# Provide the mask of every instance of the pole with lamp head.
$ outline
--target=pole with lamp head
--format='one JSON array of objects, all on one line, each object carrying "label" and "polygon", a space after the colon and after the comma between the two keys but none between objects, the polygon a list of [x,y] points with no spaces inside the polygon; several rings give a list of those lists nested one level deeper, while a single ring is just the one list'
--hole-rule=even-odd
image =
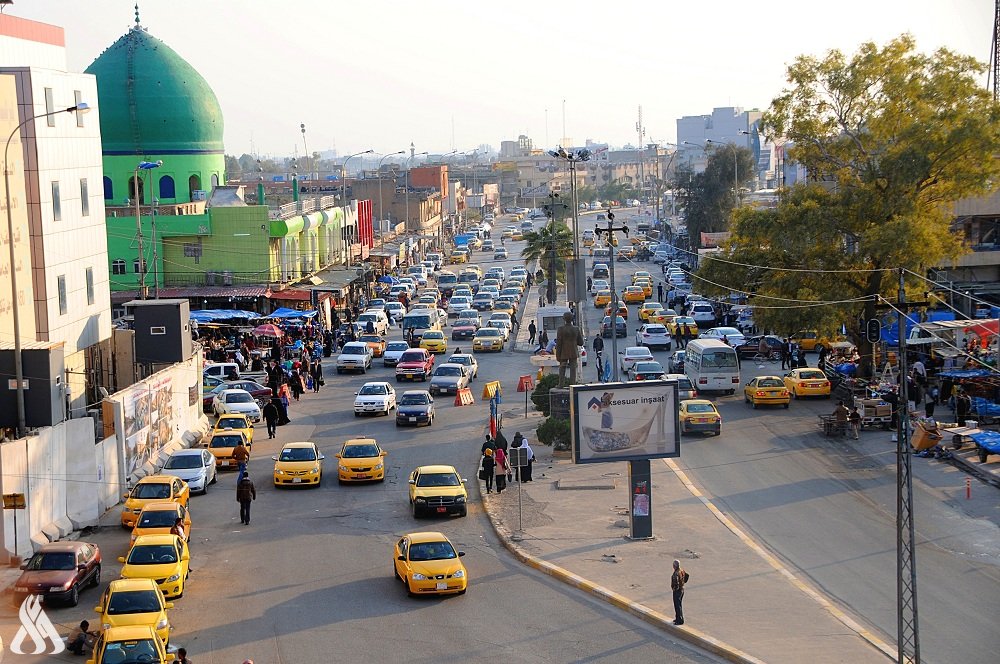
[{"label": "pole with lamp head", "polygon": [[380,246],[380,250],[384,245],[384,238],[385,232],[382,232],[381,227],[384,220],[384,215],[382,195],[382,179],[381,166],[383,161],[388,157],[400,155],[405,153],[404,149],[396,152],[383,155],[378,161],[377,167],[378,185],[379,207]]},{"label": "pole with lamp head", "polygon": [[135,205],[135,212],[137,231],[137,241],[140,278],[139,293],[139,299],[148,299],[148,288],[146,284],[147,264],[144,249],[144,240],[141,222],[141,201],[143,197],[140,188],[140,170],[147,171],[157,168],[162,165],[162,161],[153,162],[141,161],[134,170],[133,187],[132,193]]},{"label": "pole with lamp head", "polygon": [[[341,205],[345,208],[344,215],[344,223],[346,228],[346,208],[348,204],[346,195],[347,177],[348,171],[347,166],[350,159],[357,156],[374,153],[373,149],[366,150],[351,154],[346,157],[342,165],[341,180],[342,178]],[[347,246],[349,240],[353,241],[355,239],[348,237],[346,231],[342,231],[342,239],[344,255],[343,260],[346,266],[349,262],[349,250]]]},{"label": "pole with lamp head", "polygon": [[[26,431],[24,382],[19,321],[19,304],[18,299],[15,240],[10,183],[9,147],[14,138],[26,124],[35,120],[67,112],[82,114],[90,110],[88,104],[81,102],[74,106],[29,117],[19,123],[10,134],[5,145],[4,160],[4,176],[9,255],[12,304],[12,321],[14,333],[14,354],[17,413],[17,438],[22,438]],[[0,545],[0,555],[6,557],[6,549]]]},{"label": "pole with lamp head", "polygon": [[410,221],[409,198],[410,179],[409,177],[411,160],[416,156],[424,156],[429,155],[427,151],[411,154],[406,163],[406,171],[404,175],[406,214],[406,226],[409,230]]},{"label": "pole with lamp head", "polygon": [[308,174],[307,179],[313,179],[313,175],[314,165],[312,157],[308,150],[306,139],[306,129],[304,123],[300,123],[300,127],[302,136],[305,153],[307,160]]},{"label": "pole with lamp head", "polygon": [[[573,228],[573,256],[574,260],[573,281],[574,306],[578,314],[578,323],[587,335],[585,318],[582,314],[584,297],[584,289],[580,288],[583,277],[583,264],[580,253],[580,237],[579,204],[577,197],[577,186],[576,167],[579,162],[589,161],[592,155],[588,149],[584,149],[567,151],[559,145],[558,150],[548,152],[550,156],[568,162],[570,168],[571,186],[571,197]],[[567,288],[569,288],[569,279],[567,279]]]}]

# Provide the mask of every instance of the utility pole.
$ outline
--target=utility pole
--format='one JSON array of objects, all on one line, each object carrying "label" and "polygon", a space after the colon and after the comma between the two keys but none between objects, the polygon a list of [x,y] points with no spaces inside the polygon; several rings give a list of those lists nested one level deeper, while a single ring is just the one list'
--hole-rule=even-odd
[{"label": "utility pole", "polygon": [[638,119],[636,124],[636,128],[638,135],[638,154],[639,192],[640,207],[639,210],[641,212],[643,203],[644,181],[643,154],[643,144],[645,133],[645,127],[643,126],[642,111],[642,105],[638,106]]},{"label": "utility pole", "polygon": [[558,258],[556,253],[555,240],[557,210],[561,209],[565,210],[568,205],[559,201],[559,195],[555,193],[548,194],[549,203],[543,206],[546,213],[549,219],[550,243],[549,251],[550,255],[550,259],[549,263],[550,267],[548,276],[546,296],[549,304],[554,304],[557,296],[557,275],[556,262]]},{"label": "utility pole", "polygon": [[617,324],[618,312],[620,305],[615,279],[615,247],[616,241],[615,232],[623,232],[627,238],[629,230],[627,225],[613,226],[615,216],[609,207],[607,213],[607,223],[606,228],[597,225],[595,231],[598,235],[605,234],[609,249],[609,269],[610,287],[612,295],[610,321],[611,325],[612,353],[611,359],[613,363],[612,376],[612,382],[619,382],[618,345]]}]

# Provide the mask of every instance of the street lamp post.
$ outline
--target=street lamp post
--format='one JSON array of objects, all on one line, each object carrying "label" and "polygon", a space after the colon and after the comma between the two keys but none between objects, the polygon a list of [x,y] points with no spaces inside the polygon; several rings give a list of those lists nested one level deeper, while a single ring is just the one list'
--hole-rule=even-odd
[{"label": "street lamp post", "polygon": [[[409,230],[410,222],[409,199],[409,172],[412,159],[416,156],[425,156],[429,153],[426,151],[419,153],[411,154],[406,163],[406,171],[404,175],[406,216],[405,225],[407,230]],[[420,217],[419,212],[417,217]]]},{"label": "street lamp post", "polygon": [[369,149],[367,150],[352,154],[345,158],[342,167],[343,170],[342,175],[342,204],[345,205],[347,204],[346,194],[347,164],[350,159],[356,156],[373,153],[374,149]]},{"label": "street lamp post", "polygon": [[[141,225],[141,201],[139,171],[143,170],[147,171],[157,168],[162,165],[162,161],[153,162],[141,161],[134,170],[133,187],[132,193],[135,204],[135,213],[137,229],[137,243],[139,259],[140,283],[138,298],[144,300],[148,298],[148,289],[146,282],[147,265],[144,250],[144,242],[143,233]],[[153,239],[155,253],[155,236]]]},{"label": "street lamp post", "polygon": [[314,166],[311,154],[309,153],[307,144],[306,139],[306,129],[304,123],[300,123],[300,127],[303,140],[304,148],[308,162],[307,162],[309,170],[309,179],[312,179],[313,169]]},{"label": "street lamp post", "polygon": [[583,289],[579,288],[582,280],[582,265],[580,253],[580,242],[579,203],[577,199],[577,190],[576,167],[577,163],[589,161],[591,157],[591,153],[588,149],[572,150],[568,152],[560,146],[557,151],[550,151],[549,155],[555,158],[564,160],[569,163],[571,178],[571,196],[573,227],[574,285],[574,304],[578,319],[586,335],[585,318],[582,314],[584,297]]},{"label": "street lamp post", "polygon": [[18,439],[24,436],[26,428],[24,395],[24,383],[19,322],[19,308],[17,288],[16,257],[10,186],[10,171],[8,157],[10,145],[13,139],[26,124],[35,120],[66,112],[86,113],[90,110],[88,104],[81,102],[74,106],[26,118],[16,126],[7,139],[4,154],[4,174],[6,213],[7,218],[12,304],[12,320],[14,331],[14,354],[17,413],[18,422],[16,435]]},{"label": "street lamp post", "polygon": [[381,232],[381,225],[384,220],[384,216],[382,196],[382,179],[381,168],[382,162],[388,157],[406,153],[402,150],[392,153],[383,155],[378,161],[377,169],[378,179],[379,209],[380,242],[380,249],[384,244],[384,232]]}]

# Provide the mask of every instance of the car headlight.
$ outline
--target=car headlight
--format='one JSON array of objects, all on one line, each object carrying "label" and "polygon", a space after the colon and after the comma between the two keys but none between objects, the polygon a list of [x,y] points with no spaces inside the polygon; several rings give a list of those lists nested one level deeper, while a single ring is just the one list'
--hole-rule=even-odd
[{"label": "car headlight", "polygon": [[379,463],[374,466],[374,470],[379,470],[383,469],[383,463]]},{"label": "car headlight", "polygon": [[420,573],[414,573],[413,577],[411,577],[415,580],[420,581],[425,580],[428,578],[426,576]]},{"label": "car headlight", "polygon": [[319,473],[319,468],[317,467],[315,467],[310,470],[310,474],[315,474]]},{"label": "car headlight", "polygon": [[464,578],[465,574],[464,570],[459,570],[452,574],[453,578]]},{"label": "car headlight", "polygon": [[112,627],[111,623],[102,623],[101,626],[102,630],[106,630],[111,628]]},{"label": "car headlight", "polygon": [[166,582],[169,583],[176,581],[180,579],[180,573],[172,575],[166,579]]},{"label": "car headlight", "polygon": [[466,496],[458,496],[454,499],[456,503],[462,503],[466,502]]},{"label": "car headlight", "polygon": [[341,464],[338,467],[339,470],[345,472],[349,472],[350,469],[346,466]]},{"label": "car headlight", "polygon": [[158,621],[156,625],[156,629],[159,630],[167,628],[169,624],[167,618],[163,618]]},{"label": "car headlight", "polygon": [[274,470],[274,474],[277,475],[283,475],[284,473],[283,469],[277,468]]}]

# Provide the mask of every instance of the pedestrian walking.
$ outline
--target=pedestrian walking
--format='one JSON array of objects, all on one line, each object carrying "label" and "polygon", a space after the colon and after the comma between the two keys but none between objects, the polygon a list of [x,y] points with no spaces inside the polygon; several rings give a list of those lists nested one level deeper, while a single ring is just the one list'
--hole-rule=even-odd
[{"label": "pedestrian walking", "polygon": [[266,425],[269,439],[273,439],[276,434],[276,429],[280,414],[278,406],[276,404],[276,397],[273,397],[264,407],[262,411],[262,417],[264,418]]},{"label": "pedestrian walking", "polygon": [[250,457],[250,453],[241,437],[232,454],[232,458],[237,462],[239,474],[238,475],[238,481],[245,475],[248,461]]},{"label": "pedestrian walking", "polygon": [[521,448],[527,450],[527,465],[521,468],[521,482],[532,482],[532,467],[535,460],[533,452],[528,440],[526,437],[522,437],[521,444]]},{"label": "pedestrian walking", "polygon": [[675,323],[673,336],[674,338],[675,348],[679,350],[683,348],[683,330],[681,325]]},{"label": "pedestrian walking", "polygon": [[313,386],[313,392],[317,394],[320,390],[320,387],[324,384],[323,371],[321,362],[317,361],[312,365],[311,374]]},{"label": "pedestrian walking", "polygon": [[243,475],[237,484],[236,496],[240,506],[240,514],[241,522],[245,525],[249,525],[251,518],[251,502],[256,499],[256,491],[255,486],[248,473]]},{"label": "pedestrian walking", "polygon": [[534,345],[537,328],[533,319],[529,324],[528,328],[529,338],[529,343]]},{"label": "pedestrian walking", "polygon": [[495,461],[493,457],[493,448],[486,448],[483,453],[480,464],[479,478],[485,481],[487,494],[492,493],[495,471]]},{"label": "pedestrian walking", "polygon": [[495,469],[495,478],[497,493],[501,493],[506,488],[508,477],[510,471],[506,453],[503,447],[498,446],[494,453]]},{"label": "pedestrian walking", "polygon": [[495,440],[488,434],[487,434],[484,442],[481,447],[481,454],[485,454],[486,450],[495,450],[497,446]]},{"label": "pedestrian walking", "polygon": [[676,625],[682,625],[685,623],[682,606],[685,586],[689,579],[689,575],[680,565],[680,561],[675,559],[673,562],[673,572],[671,578],[671,587],[675,614],[675,618],[673,622]]},{"label": "pedestrian walking", "polygon": [[780,352],[781,362],[781,369],[786,369],[786,365],[791,369],[791,345],[789,339],[785,338],[782,343]]},{"label": "pedestrian walking", "polygon": [[858,440],[861,427],[862,418],[857,406],[853,406],[848,416],[848,424],[849,430],[854,440]]},{"label": "pedestrian walking", "polygon": [[657,301],[662,303],[664,300],[664,294],[663,287],[662,283],[658,283],[657,288]]},{"label": "pedestrian walking", "polygon": [[278,400],[276,404],[279,410],[279,418],[277,423],[279,426],[289,424],[290,420],[288,417],[287,410],[291,393],[288,385],[287,380],[283,379],[281,384],[278,389]]},{"label": "pedestrian walking", "polygon": [[179,664],[191,664],[192,660],[187,657],[187,652],[185,648],[181,647],[177,651],[177,658],[175,661]]}]

